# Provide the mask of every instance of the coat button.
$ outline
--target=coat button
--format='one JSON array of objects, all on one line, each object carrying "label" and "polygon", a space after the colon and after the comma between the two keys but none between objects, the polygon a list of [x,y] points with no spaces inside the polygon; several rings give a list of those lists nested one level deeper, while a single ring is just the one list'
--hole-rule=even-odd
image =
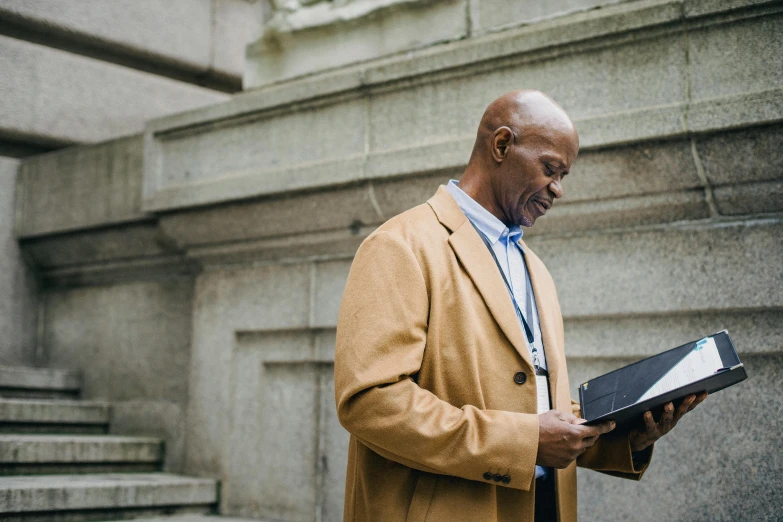
[{"label": "coat button", "polygon": [[483,478],[488,481],[492,479],[492,475],[490,472],[486,472],[483,474]]},{"label": "coat button", "polygon": [[519,371],[514,376],[514,382],[520,385],[525,383],[527,379],[525,372]]},{"label": "coat button", "polygon": [[510,476],[506,475],[504,475],[501,479],[504,484],[509,484],[511,480]]},{"label": "coat button", "polygon": [[498,482],[499,482],[502,480],[502,476],[500,474],[496,474],[492,476],[493,481]]}]

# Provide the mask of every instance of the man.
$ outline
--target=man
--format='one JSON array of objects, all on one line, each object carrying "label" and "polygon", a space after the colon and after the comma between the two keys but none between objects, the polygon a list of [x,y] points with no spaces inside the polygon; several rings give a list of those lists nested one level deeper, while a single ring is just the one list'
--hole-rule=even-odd
[{"label": "man", "polygon": [[563,194],[562,183],[578,153],[578,135],[568,116],[554,101],[538,91],[514,91],[494,100],[483,115],[470,161],[458,185],[453,181],[425,203],[388,221],[362,243],[352,265],[339,315],[335,364],[335,392],[340,423],[351,433],[345,503],[345,520],[375,522],[576,520],[576,464],[638,481],[651,459],[652,443],[675,425],[679,418],[705,398],[689,396],[676,411],[670,403],[657,423],[646,413],[646,431],[615,433],[613,423],[584,427],[569,394],[562,319],[553,281],[543,264],[521,240],[521,226],[531,227]]}]

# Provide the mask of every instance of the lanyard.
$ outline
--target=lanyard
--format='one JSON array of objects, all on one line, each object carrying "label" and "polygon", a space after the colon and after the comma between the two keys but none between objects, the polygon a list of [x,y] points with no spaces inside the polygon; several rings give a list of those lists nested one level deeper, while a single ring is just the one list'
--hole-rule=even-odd
[{"label": "lanyard", "polygon": [[470,223],[478,233],[489,250],[498,268],[512,300],[516,313],[524,328],[525,333],[535,369],[537,373],[541,371],[538,355],[538,351],[534,343],[534,336],[532,330],[525,319],[518,304],[512,287],[505,274],[493,249],[489,240],[483,232],[469,219]]}]

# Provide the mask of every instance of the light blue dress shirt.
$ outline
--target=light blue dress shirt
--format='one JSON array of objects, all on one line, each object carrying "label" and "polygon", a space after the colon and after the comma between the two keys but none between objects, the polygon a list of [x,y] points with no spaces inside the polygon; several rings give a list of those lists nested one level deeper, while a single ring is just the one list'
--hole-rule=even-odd
[{"label": "light blue dress shirt", "polygon": [[[546,369],[546,364],[538,314],[533,291],[524,257],[524,250],[520,243],[523,233],[521,227],[516,225],[510,229],[502,222],[458,187],[456,180],[451,180],[447,185],[447,189],[463,212],[487,238],[507,279],[511,284],[514,296],[534,336],[534,345],[538,354],[538,361],[541,368]],[[536,466],[536,479],[547,475],[546,467]],[[524,328],[520,320],[520,326],[525,337]]]}]

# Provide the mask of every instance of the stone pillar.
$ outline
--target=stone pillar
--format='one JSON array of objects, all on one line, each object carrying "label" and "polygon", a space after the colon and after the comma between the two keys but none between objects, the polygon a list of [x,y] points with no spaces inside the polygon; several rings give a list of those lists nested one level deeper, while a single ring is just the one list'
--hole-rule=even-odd
[{"label": "stone pillar", "polygon": [[33,272],[23,260],[14,232],[14,218],[18,160],[0,157],[0,365],[34,365],[36,361],[37,284]]}]

